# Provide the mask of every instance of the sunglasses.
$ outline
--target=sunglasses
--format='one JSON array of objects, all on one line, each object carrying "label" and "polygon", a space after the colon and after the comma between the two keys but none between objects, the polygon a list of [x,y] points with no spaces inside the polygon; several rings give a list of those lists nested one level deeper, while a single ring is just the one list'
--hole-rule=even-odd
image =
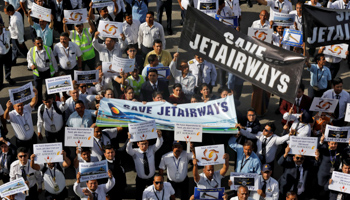
[{"label": "sunglasses", "polygon": [[19,155],[21,156],[17,156],[20,158],[26,157],[28,155]]},{"label": "sunglasses", "polygon": [[84,86],[79,86],[80,88],[87,87],[86,85],[82,85]]},{"label": "sunglasses", "polygon": [[269,132],[271,132],[265,128],[264,131]]},{"label": "sunglasses", "polygon": [[163,182],[155,182],[156,185],[161,184],[163,184]]},{"label": "sunglasses", "polygon": [[249,117],[256,116],[254,114],[252,115],[248,115]]},{"label": "sunglasses", "polygon": [[136,50],[129,50],[129,52],[136,52]]},{"label": "sunglasses", "polygon": [[298,160],[304,160],[304,157],[295,157],[297,161]]}]

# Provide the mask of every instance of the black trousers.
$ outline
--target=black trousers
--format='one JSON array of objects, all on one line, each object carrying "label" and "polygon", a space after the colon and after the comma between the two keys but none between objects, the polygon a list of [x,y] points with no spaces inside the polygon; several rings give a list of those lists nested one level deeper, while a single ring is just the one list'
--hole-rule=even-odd
[{"label": "black trousers", "polygon": [[25,42],[24,42],[21,44],[19,44],[18,39],[11,39],[12,47],[12,65],[15,65],[16,64],[16,60],[18,56],[18,54],[20,54],[24,57],[27,57],[28,50],[25,44]]},{"label": "black trousers", "polygon": [[96,68],[95,56],[94,58],[84,61],[82,61],[82,67],[84,71],[86,69],[84,69],[86,65],[88,68],[87,70],[95,70]]},{"label": "black trousers", "polygon": [[145,45],[141,44],[141,50],[143,58],[144,60],[146,56],[151,50],[152,52],[153,48],[154,47],[149,48],[144,46]]},{"label": "black trousers", "polygon": [[73,81],[74,79],[74,70],[77,70],[78,67],[76,66],[74,67],[73,68],[69,70],[63,69],[61,67],[60,71],[64,71],[66,75],[71,75]]},{"label": "black trousers", "polygon": [[34,131],[32,138],[28,140],[19,140],[16,136],[16,146],[17,148],[21,147],[25,147],[29,150],[32,152],[28,154],[31,155],[33,152],[33,144],[37,144],[37,136],[35,132]]},{"label": "black trousers", "polygon": [[29,196],[28,196],[24,199],[29,200],[38,200],[38,194],[39,196],[37,189],[37,185],[35,184],[34,186],[29,189]]},{"label": "black trousers", "polygon": [[68,190],[65,188],[64,188],[61,193],[57,194],[52,194],[46,191],[45,192],[45,200],[59,200],[63,199],[62,200],[68,197]]},{"label": "black trousers", "polygon": [[174,189],[175,190],[175,194],[177,194],[181,193],[181,200],[185,200],[186,198],[186,200],[190,198],[189,195],[189,180],[187,176],[186,177],[184,180],[185,181],[180,182],[176,183],[178,182],[169,181]]},{"label": "black trousers", "polygon": [[153,184],[153,177],[152,177],[148,179],[145,179],[139,178],[137,175],[136,180],[136,200],[141,200],[142,198],[143,191],[144,191],[147,186],[148,188],[148,186]]},{"label": "black trousers", "polygon": [[7,174],[5,175],[2,171],[0,174],[0,180],[4,181],[2,182],[5,183],[9,182],[9,174]]},{"label": "black trousers", "polygon": [[64,143],[64,127],[65,129],[64,125],[58,132],[50,132],[46,130],[45,129],[46,138],[48,143],[60,142]]},{"label": "black trousers", "polygon": [[38,92],[38,102],[42,102],[42,92],[43,94],[42,88],[43,82],[45,85],[45,79],[49,78],[51,77],[50,73],[50,69],[47,70],[43,72],[39,72],[39,77],[33,74],[34,80],[34,85]]},{"label": "black trousers", "polygon": [[[5,79],[8,80],[11,76],[12,60],[10,59],[12,55],[12,50],[10,46],[10,50],[6,54],[2,55],[0,55],[0,66],[2,67],[5,66]],[[0,87],[3,83],[3,70],[1,67],[0,73]]]},{"label": "black trousers", "polygon": [[157,0],[157,18],[159,23],[162,24],[162,18],[164,7],[166,12],[167,18],[167,29],[171,29],[171,23],[172,7],[172,1],[170,0],[161,1],[163,0]]}]

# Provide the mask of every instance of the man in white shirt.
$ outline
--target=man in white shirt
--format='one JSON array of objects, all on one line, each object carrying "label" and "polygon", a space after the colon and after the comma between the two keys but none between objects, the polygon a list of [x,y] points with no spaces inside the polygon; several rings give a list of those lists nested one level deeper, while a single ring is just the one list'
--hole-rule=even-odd
[{"label": "man in white shirt", "polygon": [[73,149],[77,150],[74,153],[74,150],[70,149],[71,151],[71,157],[73,154],[74,158],[73,161],[73,165],[77,173],[78,171],[79,173],[79,163],[96,162],[98,162],[99,161],[97,157],[91,156],[91,149],[88,147],[80,147],[82,148],[77,147]]},{"label": "man in white shirt", "polygon": [[164,182],[164,179],[162,175],[157,174],[154,176],[153,185],[148,186],[143,192],[142,200],[155,200],[166,199],[175,200],[175,192],[171,184],[167,182]]},{"label": "man in white shirt", "polygon": [[[6,31],[5,26],[4,28],[4,23],[1,19],[0,24],[0,37],[2,42],[0,42],[0,66],[4,66],[5,70],[5,78],[10,85],[14,85],[16,82],[15,80],[11,79],[11,73],[12,61],[13,60],[9,59],[12,55],[12,53],[10,43],[11,36],[9,31]],[[3,70],[0,70],[0,92],[3,87],[3,79],[4,75],[3,74]]]},{"label": "man in white shirt", "polygon": [[247,187],[248,186],[239,186],[237,192],[237,196],[235,197],[233,197],[229,200],[254,200],[253,198],[249,197],[249,191]]},{"label": "man in white shirt", "polygon": [[269,21],[273,21],[273,13],[276,12],[284,13],[288,14],[289,13],[293,10],[292,3],[290,1],[286,0],[257,0],[260,4],[269,6],[270,7],[270,11],[271,15]]},{"label": "man in white shirt", "polygon": [[327,6],[327,8],[338,9],[349,9],[350,7],[349,0],[340,0],[336,1],[332,0],[329,0]]},{"label": "man in white shirt", "polygon": [[292,132],[293,135],[301,137],[310,137],[312,128],[311,129],[310,123],[312,123],[313,122],[312,117],[307,110],[304,110],[299,113],[293,114],[292,115],[293,109],[293,107],[291,107],[288,113],[284,113],[283,118],[285,120],[289,121],[293,121],[293,123],[290,128],[289,131]]},{"label": "man in white shirt", "polygon": [[291,11],[289,14],[295,14],[295,21],[293,25],[289,27],[291,28],[290,29],[294,30],[298,30],[302,32],[303,31],[302,26],[302,5],[304,5],[300,2],[299,1],[296,5],[296,10]]},{"label": "man in white shirt", "polygon": [[251,26],[253,28],[262,28],[266,29],[270,28],[270,25],[267,19],[268,19],[269,15],[268,11],[266,10],[262,10],[259,15],[259,20],[254,21]]},{"label": "man in white shirt", "polygon": [[287,50],[290,50],[290,46],[288,45],[282,44],[281,41],[282,43],[284,28],[286,27],[281,26],[277,26],[276,29],[277,32],[274,32],[272,35],[272,39],[271,44],[275,45],[276,46],[280,47]]},{"label": "man in white shirt", "polygon": [[279,185],[277,180],[271,177],[272,173],[272,169],[270,165],[268,164],[264,164],[262,168],[262,173],[263,174],[259,175],[258,189],[259,188],[256,192],[254,191],[250,193],[250,197],[254,198],[255,199],[263,198],[264,199],[274,200],[278,200],[279,196]]},{"label": "man in white shirt", "polygon": [[129,45],[132,44],[137,44],[138,40],[138,34],[139,28],[141,23],[137,20],[132,18],[132,14],[127,12],[124,13],[124,17],[125,21],[123,23],[123,32],[127,41]]},{"label": "man in white shirt", "polygon": [[190,69],[192,75],[196,77],[196,87],[201,87],[199,86],[203,83],[209,84],[210,92],[215,84],[217,77],[217,72],[214,64],[211,63],[205,60],[197,55],[194,56],[196,57],[188,62],[189,67],[189,71]]},{"label": "man in white shirt", "polygon": [[100,44],[98,41],[98,37],[100,32],[96,31],[98,32],[95,32],[95,36],[93,40],[93,46],[99,53],[100,61],[103,62],[112,62],[113,60],[113,56],[122,57],[122,50],[127,46],[127,42],[123,33],[119,35],[122,37],[120,38],[118,43],[117,43],[115,38],[105,38],[105,40],[103,44]]}]

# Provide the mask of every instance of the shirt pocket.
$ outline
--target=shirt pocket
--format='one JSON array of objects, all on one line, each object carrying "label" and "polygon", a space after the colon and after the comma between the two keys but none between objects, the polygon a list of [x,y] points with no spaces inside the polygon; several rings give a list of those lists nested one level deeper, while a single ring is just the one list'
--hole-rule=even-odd
[{"label": "shirt pocket", "polygon": [[148,31],[143,31],[143,33],[146,37],[147,36],[151,33]]},{"label": "shirt pocket", "polygon": [[153,35],[154,40],[155,39],[159,39],[160,38],[160,34],[159,31],[155,31]]}]

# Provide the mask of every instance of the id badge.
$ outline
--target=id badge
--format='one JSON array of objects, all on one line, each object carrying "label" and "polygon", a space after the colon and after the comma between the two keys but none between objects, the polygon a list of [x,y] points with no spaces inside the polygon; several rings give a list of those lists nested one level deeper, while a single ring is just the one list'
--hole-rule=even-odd
[{"label": "id badge", "polygon": [[24,125],[25,131],[28,131],[30,128],[28,124],[26,124]]},{"label": "id badge", "polygon": [[59,187],[58,184],[55,183],[54,186],[54,191],[57,192],[61,189]]},{"label": "id badge", "polygon": [[5,46],[7,50],[9,47],[9,46],[6,42]]},{"label": "id badge", "polygon": [[335,169],[336,168],[332,167],[331,166],[330,170],[331,175]]},{"label": "id badge", "polygon": [[178,172],[176,172],[175,177],[176,180],[179,180],[180,178],[180,173]]},{"label": "id badge", "polygon": [[71,62],[69,60],[67,63],[67,67],[70,68],[71,68]]},{"label": "id badge", "polygon": [[49,126],[51,127],[50,128],[51,132],[56,132],[56,128],[54,124],[53,124]]},{"label": "id badge", "polygon": [[302,186],[302,182],[298,182],[298,186],[297,186],[299,190]]}]

